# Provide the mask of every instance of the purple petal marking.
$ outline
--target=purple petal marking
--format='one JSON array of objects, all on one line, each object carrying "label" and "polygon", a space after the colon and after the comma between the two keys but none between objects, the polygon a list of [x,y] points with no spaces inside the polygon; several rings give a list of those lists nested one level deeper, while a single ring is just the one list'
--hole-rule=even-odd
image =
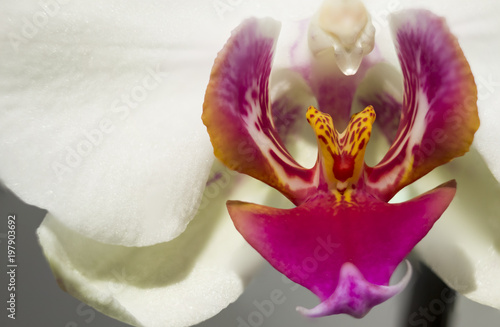
[{"label": "purple petal marking", "polygon": [[407,10],[392,16],[392,28],[403,72],[405,90],[402,115],[396,138],[386,155],[379,164],[366,170],[368,191],[383,200],[387,201],[402,188],[423,176],[433,169],[467,152],[473,139],[474,134],[479,126],[479,120],[477,112],[477,90],[470,68],[456,39],[451,33],[443,18],[437,16],[426,10]]},{"label": "purple petal marking", "polygon": [[211,176],[210,176],[206,183],[206,186],[209,186],[221,179],[223,176],[224,175],[220,172],[216,172]]},{"label": "purple petal marking", "polygon": [[401,292],[406,286],[411,279],[412,271],[410,263],[406,261],[407,267],[407,271],[404,277],[396,285],[388,286],[375,285],[367,281],[355,265],[349,262],[344,263],[340,269],[339,280],[337,287],[331,296],[312,309],[308,309],[301,307],[297,307],[297,311],[308,317],[320,317],[329,315],[345,313],[357,318],[362,318],[370,311],[372,307],[384,302],[393,296]]},{"label": "purple petal marking", "polygon": [[248,19],[234,31],[231,37],[218,56],[215,62],[206,94],[202,119],[209,133],[216,157],[230,168],[258,179],[278,190],[295,203],[307,196],[309,190],[314,190],[316,168],[306,169],[301,166],[290,156],[277,132],[272,116],[269,95],[269,80],[275,45],[279,32],[279,23],[271,19]]},{"label": "purple petal marking", "polygon": [[283,140],[286,140],[286,138],[291,132],[291,127],[293,127],[296,121],[300,119],[304,119],[304,107],[296,105],[290,106],[289,100],[284,97],[273,102],[273,111],[275,120],[275,126],[278,133]]}]

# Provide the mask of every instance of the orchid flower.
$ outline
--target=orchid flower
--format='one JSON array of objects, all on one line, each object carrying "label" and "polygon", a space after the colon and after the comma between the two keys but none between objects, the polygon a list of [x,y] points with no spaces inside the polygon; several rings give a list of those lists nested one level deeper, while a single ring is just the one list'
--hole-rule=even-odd
[{"label": "orchid flower", "polygon": [[[287,148],[298,147],[294,157],[312,157],[305,142],[297,138],[302,131],[303,113],[296,119],[294,110],[312,105],[331,114],[336,128],[348,122],[351,103],[372,102],[380,122],[384,117],[374,100],[392,99],[396,105],[402,101],[397,89],[377,91],[377,87],[390,85],[371,80],[387,70],[378,64],[383,59],[392,60],[389,49],[393,45],[384,35],[390,29],[372,15],[373,24],[378,23],[375,50],[363,59],[355,76],[346,77],[338,70],[335,75],[323,74],[321,61],[316,67],[290,48],[307,41],[308,18],[318,7],[320,1],[254,1],[250,2],[164,1],[88,1],[80,3],[57,0],[40,2],[22,1],[6,4],[0,15],[1,127],[2,132],[0,174],[1,181],[25,202],[44,208],[48,213],[38,232],[41,245],[61,288],[107,315],[133,325],[156,326],[185,326],[195,324],[216,314],[239,296],[260,260],[235,229],[224,205],[228,198],[276,206],[274,198],[269,201],[270,187],[226,172],[213,162],[212,147],[199,116],[214,59],[232,28],[249,16],[270,16],[284,22],[285,56],[277,57],[273,67],[275,79],[299,87],[271,95],[275,113],[281,108],[287,121],[276,121],[282,139],[287,141]],[[472,286],[460,291],[483,303],[500,307],[499,299],[487,290],[498,286],[493,276],[499,271],[490,262],[498,262],[498,251],[491,247],[499,237],[491,234],[480,242],[474,242],[485,234],[481,226],[496,226],[489,216],[480,217],[482,224],[470,223],[471,214],[458,213],[461,223],[456,234],[447,238],[448,248],[435,251],[435,244],[440,242],[440,233],[421,249],[424,258],[448,283]],[[494,104],[498,97],[481,98],[481,84],[478,84],[481,127],[476,135],[476,146],[497,178],[500,174],[491,140],[496,134]],[[462,267],[472,262],[471,274],[454,278],[457,272],[439,264],[440,254],[454,253],[458,241],[472,244],[454,265]],[[494,15],[497,3],[486,2],[474,8],[489,15],[479,27],[487,41],[487,50],[497,45]],[[482,62],[491,63],[490,54],[484,60],[475,38],[464,45],[460,34],[459,40],[473,72]],[[373,292],[379,300],[395,292],[402,286],[388,286],[385,296],[380,296],[382,288],[368,286],[356,271],[366,274],[359,266],[347,265],[342,271]],[[436,197],[451,197],[454,188],[448,185],[417,199],[424,202]],[[447,212],[455,210],[454,205],[476,186],[461,187],[461,180],[452,172],[449,179],[458,178],[458,193]],[[497,183],[486,177],[470,181],[488,185],[487,200],[499,193]],[[366,3],[369,12],[377,13],[376,5],[393,12],[382,0]],[[455,221],[444,217],[446,228],[438,222],[434,228],[445,232]],[[431,1],[411,1],[410,6],[429,8]],[[313,96],[325,86],[336,92],[320,97]],[[407,187],[420,194],[438,184],[421,191],[419,181]],[[276,23],[269,23],[269,32],[276,37]],[[388,269],[379,276],[381,285],[390,273]],[[290,31],[285,28],[290,20],[299,20]],[[319,241],[337,249],[327,236]],[[307,78],[313,66],[319,78]],[[449,19],[448,11],[430,8]],[[395,129],[385,128],[382,133],[394,136]],[[477,205],[468,200],[467,209],[474,211]],[[394,262],[405,255],[392,253]],[[476,76],[488,76],[488,70],[483,70]],[[467,239],[471,224],[474,238]],[[478,158],[464,157],[478,165]],[[391,95],[380,99],[376,94]]]},{"label": "orchid flower", "polygon": [[[304,314],[313,317],[342,313],[363,317],[371,308],[398,293],[408,283],[410,273],[397,285],[389,286],[389,281],[396,267],[426,234],[448,206],[455,195],[455,181],[451,181],[407,202],[395,204],[387,203],[397,192],[437,167],[467,152],[479,125],[476,102],[477,90],[468,64],[457,42],[442,19],[427,11],[414,10],[399,13],[393,20],[392,27],[403,72],[405,89],[400,122],[395,138],[386,155],[376,166],[370,167],[364,163],[364,154],[370,138],[376,114],[372,105],[351,117],[344,132],[337,131],[332,118],[337,112],[323,113],[311,105],[304,115],[316,134],[319,155],[314,166],[308,169],[297,163],[286,149],[279,136],[273,120],[269,95],[269,82],[275,45],[280,26],[271,20],[248,20],[235,32],[216,60],[204,104],[203,120],[209,132],[216,156],[228,167],[256,178],[275,188],[296,205],[295,209],[280,209],[243,202],[228,201],[228,210],[237,229],[252,246],[277,269],[292,280],[308,288],[320,298],[321,304],[310,310],[299,308]],[[393,109],[383,102],[376,106],[380,111]],[[425,146],[433,143],[434,151],[427,152]],[[317,245],[322,242],[329,243],[326,250]],[[361,32],[353,28],[354,40]]]},{"label": "orchid flower", "polygon": [[[238,201],[229,201],[227,207],[236,228],[255,249],[278,270],[294,281],[309,289],[320,298],[321,303],[313,309],[297,308],[304,314],[313,317],[342,313],[362,317],[375,305],[384,301],[400,291],[408,279],[407,275],[398,285],[388,286],[390,278],[397,265],[428,232],[450,203],[455,194],[455,185],[452,181],[407,202],[395,204],[386,203],[399,191],[441,165],[467,152],[479,123],[476,104],[477,91],[469,66],[457,42],[442,19],[426,10],[399,12],[392,19],[392,30],[404,76],[404,97],[401,103],[386,92],[358,95],[366,102],[370,102],[382,112],[382,127],[392,143],[386,155],[373,168],[364,164],[364,154],[376,117],[372,105],[352,116],[342,134],[335,127],[343,123],[351,108],[324,102],[352,96],[344,89],[339,90],[338,79],[324,78],[325,74],[336,72],[322,63],[320,74],[302,66],[290,67],[304,76],[326,114],[311,106],[304,115],[316,135],[318,147],[317,161],[311,169],[304,168],[290,155],[279,135],[278,126],[273,119],[283,109],[270,101],[269,81],[279,29],[278,25],[268,20],[250,20],[241,25],[228,42],[215,62],[205,100],[203,119],[211,138],[215,154],[227,167],[260,180],[276,189],[297,206],[293,209],[281,209]],[[322,11],[311,21],[309,47],[319,53],[330,50],[340,69],[347,74],[352,74],[360,67],[360,58],[366,53],[369,21],[356,0],[342,9],[348,1],[326,1]],[[344,21],[327,20],[332,6],[336,11],[334,17],[354,16],[354,23],[347,19],[352,35],[345,33]],[[359,48],[339,49],[346,45],[345,38]],[[393,121],[401,111],[401,120],[394,130]],[[320,254],[321,246],[328,243],[326,253]],[[291,51],[296,53],[300,45],[295,44]],[[380,83],[386,83],[381,75]]]}]

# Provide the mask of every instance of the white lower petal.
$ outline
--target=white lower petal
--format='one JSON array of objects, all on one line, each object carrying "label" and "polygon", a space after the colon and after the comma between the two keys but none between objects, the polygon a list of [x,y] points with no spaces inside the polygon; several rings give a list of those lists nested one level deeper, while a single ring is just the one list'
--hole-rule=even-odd
[{"label": "white lower petal", "polygon": [[457,194],[449,207],[427,236],[416,247],[424,262],[430,266],[448,285],[474,301],[500,309],[500,239],[500,187],[477,152],[473,151],[447,165],[437,169],[421,180],[408,187],[415,194],[420,193],[446,180],[457,179]]},{"label": "white lower petal", "polygon": [[[209,318],[237,299],[253,274],[262,261],[259,255],[251,249],[235,229],[224,205],[232,182],[242,177],[225,169],[218,179],[207,187],[200,211],[182,235],[172,241],[148,247],[134,248],[103,244],[82,236],[66,228],[49,214],[38,231],[40,242],[61,287],[69,293],[106,314],[133,325],[142,326],[190,326]],[[233,199],[241,199],[264,203],[268,201],[278,202],[268,186],[246,177],[246,182],[238,183],[241,187],[229,196]]]}]

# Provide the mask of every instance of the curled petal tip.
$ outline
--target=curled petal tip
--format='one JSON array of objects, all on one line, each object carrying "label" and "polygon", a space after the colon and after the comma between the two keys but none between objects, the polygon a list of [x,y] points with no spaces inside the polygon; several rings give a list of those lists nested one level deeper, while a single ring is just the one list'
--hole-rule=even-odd
[{"label": "curled petal tip", "polygon": [[339,282],[337,287],[332,295],[314,308],[308,309],[301,307],[295,309],[302,314],[309,317],[320,317],[328,315],[344,313],[357,318],[362,318],[375,306],[385,301],[401,292],[406,286],[411,279],[412,269],[410,263],[406,260],[407,268],[407,272],[400,282],[393,286],[375,285],[366,280],[362,274],[356,266],[349,262],[344,263],[340,272]]}]

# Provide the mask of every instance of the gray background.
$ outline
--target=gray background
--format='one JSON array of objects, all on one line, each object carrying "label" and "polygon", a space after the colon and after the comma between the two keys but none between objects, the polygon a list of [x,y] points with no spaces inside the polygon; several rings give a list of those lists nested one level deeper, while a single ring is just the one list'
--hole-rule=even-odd
[{"label": "gray background", "polygon": [[[127,325],[109,318],[82,303],[59,289],[55,281],[38,245],[35,231],[46,213],[42,210],[25,204],[8,191],[2,188],[0,192],[0,259],[1,272],[0,285],[3,307],[1,311],[0,326],[13,326],[96,327],[114,327]],[[271,292],[276,289],[281,290],[286,298],[283,304],[276,305],[273,312],[269,317],[265,317],[259,326],[311,326],[315,327],[330,326],[347,327],[380,326],[404,326],[406,307],[411,295],[411,285],[402,293],[374,309],[363,319],[359,320],[343,315],[310,320],[303,317],[294,310],[297,305],[312,307],[317,303],[315,297],[305,289],[283,281],[281,275],[268,265],[265,265],[238,301],[232,304],[215,317],[196,326],[201,327],[239,326],[238,317],[246,321],[249,315],[257,310],[253,301],[259,302],[270,298]],[[6,273],[7,247],[6,240],[7,220],[8,214],[16,214],[17,219],[16,230],[16,255],[18,263],[17,274],[17,308],[15,321],[7,318],[6,302],[7,298],[7,277]],[[455,311],[452,326],[464,327],[475,326],[500,326],[500,311],[475,303],[459,296],[456,301]],[[426,326],[423,322],[415,326]]]}]

